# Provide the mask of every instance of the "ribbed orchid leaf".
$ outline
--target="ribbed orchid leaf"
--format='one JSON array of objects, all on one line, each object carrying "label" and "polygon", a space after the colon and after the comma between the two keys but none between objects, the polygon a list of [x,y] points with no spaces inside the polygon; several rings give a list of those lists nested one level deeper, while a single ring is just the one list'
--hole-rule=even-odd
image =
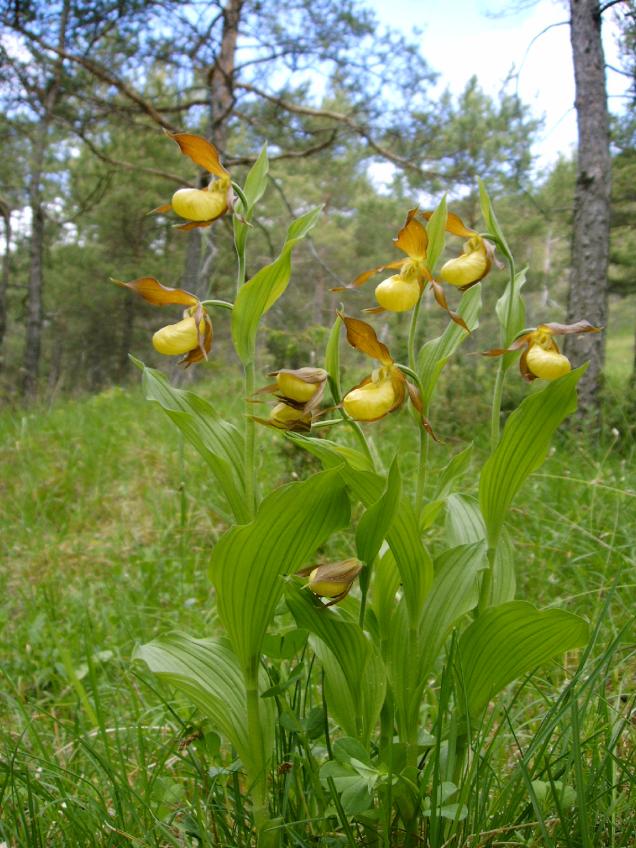
[{"label": "ribbed orchid leaf", "polygon": [[289,583],[286,589],[287,604],[298,626],[310,632],[312,645],[325,670],[327,703],[330,710],[345,732],[366,744],[376,724],[384,699],[386,688],[386,677],[383,664],[376,648],[357,623],[346,619],[340,610],[326,608],[309,592],[295,583]]},{"label": "ribbed orchid leaf", "polygon": [[[132,360],[142,369],[142,385],[146,398],[159,404],[164,411],[208,464],[235,520],[242,523],[250,519],[245,503],[243,461],[243,436],[234,425],[221,419],[212,405],[192,392],[173,388],[159,371],[147,367],[138,360]],[[219,509],[223,515],[224,505]]]},{"label": "ribbed orchid leaf", "polygon": [[[403,582],[410,616],[413,620],[417,620],[425,597],[433,580],[433,565],[429,554],[422,542],[416,516],[409,500],[402,496],[387,537],[387,541],[395,558],[396,564]],[[339,466],[340,474],[353,496],[368,507],[375,503],[381,496],[385,488],[385,479],[382,475],[357,469],[342,460],[342,456],[323,440],[316,439],[296,434],[289,434],[288,438],[318,457],[326,467]]]},{"label": "ribbed orchid leaf", "polygon": [[258,158],[248,173],[243,188],[243,193],[247,202],[247,209],[243,208],[242,201],[239,205],[240,217],[235,215],[233,219],[234,235],[237,254],[241,256],[244,252],[250,228],[249,223],[252,219],[257,204],[264,193],[267,185],[269,165],[266,146],[263,146]]},{"label": "ribbed orchid leaf", "polygon": [[322,211],[322,207],[317,207],[302,215],[289,226],[286,239],[280,254],[276,260],[260,269],[239,291],[232,312],[232,337],[237,354],[244,364],[251,363],[254,357],[256,335],[259,322],[263,314],[267,312],[284,292],[290,280],[291,272],[291,257],[293,249],[315,225]]},{"label": "ribbed orchid leaf", "polygon": [[479,496],[480,506],[487,529],[489,546],[495,546],[508,509],[519,489],[527,477],[542,464],[547,454],[553,434],[562,421],[577,408],[576,386],[587,366],[583,366],[548,384],[543,390],[526,398],[508,419],[500,442],[483,467],[480,479]]},{"label": "ribbed orchid leaf", "polygon": [[513,681],[571,649],[584,646],[589,638],[589,627],[582,618],[566,611],[554,609],[540,611],[529,603],[520,600],[486,609],[463,633],[459,643],[459,683],[464,695],[457,700],[464,706],[471,717],[476,717],[487,705],[489,701]]},{"label": "ribbed orchid leaf", "polygon": [[210,564],[210,576],[215,586],[219,613],[242,668],[254,670],[259,661],[264,637],[283,589],[282,576],[296,572],[314,556],[317,549],[337,530],[348,524],[350,512],[349,500],[337,469],[320,473],[300,482],[295,482],[280,488],[263,501],[254,520],[250,524],[233,528],[222,537],[214,548]]},{"label": "ribbed orchid leaf", "polygon": [[[455,494],[448,497],[446,504],[446,541],[452,546],[477,542],[486,539],[486,529],[477,500],[467,495]],[[516,578],[514,562],[514,549],[508,533],[502,528],[497,544],[493,561],[489,592],[486,599],[486,606],[494,606],[513,600],[516,592]]]},{"label": "ribbed orchid leaf", "polygon": [[[158,678],[173,686],[201,711],[226,738],[236,750],[242,761],[249,768],[252,764],[252,750],[247,727],[247,711],[244,678],[236,657],[225,639],[196,639],[181,633],[173,633],[138,647],[133,658],[143,661]],[[274,705],[272,700],[261,699],[259,705],[262,727],[265,735],[264,746],[268,755],[273,749]],[[263,689],[267,684],[263,673]]]},{"label": "ribbed orchid leaf", "polygon": [[441,201],[428,220],[426,228],[428,239],[428,244],[426,262],[426,266],[431,273],[434,273],[434,269],[438,259],[444,251],[447,219],[447,209],[446,194]]},{"label": "ribbed orchid leaf", "polygon": [[391,466],[387,480],[385,490],[379,499],[368,508],[361,518],[356,531],[356,546],[358,559],[371,566],[377,555],[384,540],[390,529],[401,499],[401,479],[396,456]]}]

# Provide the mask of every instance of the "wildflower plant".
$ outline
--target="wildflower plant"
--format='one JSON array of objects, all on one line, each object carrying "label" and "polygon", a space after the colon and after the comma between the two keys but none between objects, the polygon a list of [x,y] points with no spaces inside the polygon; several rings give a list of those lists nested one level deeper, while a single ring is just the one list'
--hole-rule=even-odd
[{"label": "wildflower plant", "polygon": [[[516,596],[515,564],[506,524],[523,482],[544,461],[554,432],[576,406],[576,386],[585,366],[572,371],[553,340],[554,334],[594,330],[583,321],[572,327],[548,323],[527,331],[521,290],[526,276],[517,269],[484,187],[480,187],[485,232],[470,229],[441,202],[432,214],[411,209],[395,243],[407,257],[388,264],[400,273],[380,284],[376,295],[383,309],[411,312],[411,327],[404,359],[380,340],[370,323],[341,311],[334,316],[323,368],[290,369],[281,361],[272,382],[258,387],[257,340],[262,318],[290,285],[293,249],[319,221],[320,208],[308,211],[290,224],[278,258],[246,279],[246,252],[251,222],[268,181],[267,155],[263,150],[242,187],[230,182],[212,146],[190,133],[173,136],[184,153],[215,175],[215,203],[190,214],[192,221],[232,213],[238,270],[235,302],[206,301],[147,277],[120,283],[154,304],[186,307],[182,321],[159,331],[154,342],[159,353],[184,355],[186,366],[214,356],[209,310],[221,310],[230,319],[233,344],[244,371],[245,414],[241,422],[225,421],[196,393],[172,388],[162,374],[138,362],[147,397],[159,404],[208,465],[217,487],[228,527],[210,553],[209,573],[222,632],[201,640],[174,633],[139,647],[135,657],[192,702],[225,740],[228,761],[236,757],[256,845],[301,844],[287,839],[297,826],[270,789],[282,773],[303,771],[294,788],[313,836],[341,831],[350,843],[353,826],[373,845],[441,844],[455,833],[466,813],[465,777],[480,755],[480,728],[486,714],[497,717],[505,687],[588,642],[588,624],[563,608],[542,610]],[[433,433],[428,419],[437,381],[444,365],[478,324],[481,296],[496,251],[506,261],[510,277],[496,307],[500,334],[493,400],[490,453],[478,476],[478,499],[452,493],[455,482],[471,461],[470,447],[456,455],[433,484],[426,477]],[[261,489],[256,458],[257,435],[286,439],[321,460],[324,470],[266,493]],[[383,467],[371,440],[374,421],[397,413],[408,396],[420,450],[414,479],[406,479],[397,454]],[[547,381],[522,402],[499,433],[504,377],[523,351],[522,372]],[[426,284],[451,316],[443,335],[416,349],[416,330]],[[340,361],[343,327],[349,344],[376,364],[358,386],[343,388]],[[305,698],[315,703],[311,732],[295,713],[297,683],[304,674]],[[446,231],[466,238],[464,253],[441,264]],[[348,554],[331,563],[322,550],[337,533]],[[460,291],[456,313],[449,310],[440,281]],[[261,417],[254,413],[254,400],[273,398],[271,413]],[[379,268],[361,275],[352,284],[363,285]],[[172,209],[185,216],[184,207],[173,198]]]}]

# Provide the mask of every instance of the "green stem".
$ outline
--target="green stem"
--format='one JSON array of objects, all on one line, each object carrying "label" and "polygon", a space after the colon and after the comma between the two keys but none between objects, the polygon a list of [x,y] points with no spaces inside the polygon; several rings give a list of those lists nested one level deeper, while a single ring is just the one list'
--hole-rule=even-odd
[{"label": "green stem", "polygon": [[248,732],[252,751],[254,755],[255,773],[249,775],[252,786],[253,807],[255,824],[257,832],[268,819],[267,788],[263,732],[261,724],[259,706],[260,701],[258,689],[258,662],[254,661],[250,669],[244,672],[246,691],[247,719]]},{"label": "green stem", "polygon": [[413,310],[410,323],[408,343],[408,358],[409,366],[414,372],[416,369],[415,347],[417,331],[417,322],[422,298],[420,297]]},{"label": "green stem", "polygon": [[[501,407],[506,369],[506,354],[500,359],[494,389],[491,416],[491,451],[495,449],[499,441],[500,433]],[[509,294],[504,325],[501,329],[501,339],[502,347],[506,348],[514,340],[508,336],[511,322],[516,273],[514,261],[511,255],[506,254],[510,272],[508,284]]]},{"label": "green stem", "polygon": [[499,362],[493,393],[493,397],[491,415],[491,451],[495,450],[499,442],[500,434],[501,405],[502,401],[505,372],[504,359],[502,358]]},{"label": "green stem", "polygon": [[248,514],[253,517],[256,506],[256,474],[255,451],[255,422],[252,417],[252,405],[250,401],[255,391],[255,366],[253,361],[245,365],[245,452],[244,456],[245,464],[245,494]]}]

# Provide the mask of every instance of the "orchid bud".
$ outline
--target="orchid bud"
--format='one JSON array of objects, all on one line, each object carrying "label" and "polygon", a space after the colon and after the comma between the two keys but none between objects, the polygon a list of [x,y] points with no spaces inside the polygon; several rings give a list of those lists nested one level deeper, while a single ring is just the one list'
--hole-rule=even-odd
[{"label": "orchid bud", "polygon": [[343,408],[351,418],[360,421],[375,421],[392,411],[396,402],[396,391],[390,378],[386,378],[377,382],[371,381],[350,391],[343,399]]},{"label": "orchid bud", "polygon": [[280,395],[299,403],[306,403],[314,398],[323,385],[327,377],[327,372],[318,368],[302,368],[293,371],[289,370],[282,370],[276,373],[276,381]]},{"label": "orchid bud", "polygon": [[184,219],[195,222],[204,222],[216,219],[227,210],[227,198],[226,191],[185,188],[177,191],[172,198],[171,205],[174,212]]},{"label": "orchid bud", "polygon": [[550,381],[554,380],[568,373],[571,369],[571,365],[567,357],[555,350],[546,350],[538,344],[534,344],[528,350],[526,356],[526,364],[530,372],[536,377]]},{"label": "orchid bud", "polygon": [[419,299],[421,291],[420,286],[416,278],[409,280],[405,279],[400,275],[393,275],[382,282],[375,288],[375,296],[378,303],[385,309],[392,312],[402,312],[407,311],[414,307]]},{"label": "orchid bud", "polygon": [[272,408],[269,418],[269,422],[274,426],[280,429],[288,430],[299,429],[308,430],[311,425],[311,414],[288,405],[284,403],[278,403]]},{"label": "orchid bud", "polygon": [[[197,330],[196,322],[194,316],[187,316],[177,323],[165,326],[159,330],[153,335],[152,342],[155,349],[163,355],[175,355],[186,354],[199,346],[199,334]],[[199,325],[200,333],[203,334],[205,327],[205,321],[201,320]]]},{"label": "orchid bud", "polygon": [[353,558],[344,561],[322,565],[312,570],[309,576],[308,585],[311,591],[317,596],[340,600],[348,594],[354,581],[362,569],[362,565],[357,559]]},{"label": "orchid bud", "polygon": [[479,236],[475,236],[465,243],[462,255],[445,263],[440,270],[440,276],[443,281],[454,286],[462,287],[478,281],[486,274],[490,266],[490,260],[483,239]]}]

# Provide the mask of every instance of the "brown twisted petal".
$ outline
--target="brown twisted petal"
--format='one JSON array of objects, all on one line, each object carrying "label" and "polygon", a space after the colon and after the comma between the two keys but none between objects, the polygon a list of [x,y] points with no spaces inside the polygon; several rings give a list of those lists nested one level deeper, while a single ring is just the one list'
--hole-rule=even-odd
[{"label": "brown twisted petal", "polygon": [[411,403],[419,414],[421,425],[436,443],[440,441],[434,432],[430,423],[426,416],[423,413],[423,405],[420,393],[418,388],[407,380],[405,381]]},{"label": "brown twisted petal", "polygon": [[387,347],[381,342],[378,339],[374,329],[364,321],[346,316],[342,312],[337,313],[345,325],[347,333],[347,340],[351,346],[386,365],[392,364],[393,360]]},{"label": "brown twisted petal", "polygon": [[435,299],[439,306],[447,312],[452,321],[460,326],[469,334],[471,331],[459,314],[451,310],[448,305],[442,286],[435,280],[431,279],[430,284],[432,288]]},{"label": "brown twisted petal", "polygon": [[595,333],[601,332],[602,328],[596,327],[586,320],[581,320],[573,324],[564,324],[553,322],[538,325],[537,330],[546,330],[553,335],[567,335],[572,334]]},{"label": "brown twisted petal", "polygon": [[402,258],[401,260],[397,260],[377,266],[359,275],[353,281],[350,285],[335,287],[330,289],[331,292],[339,292],[362,286],[375,275],[387,269],[399,269],[408,261]]},{"label": "brown twisted petal", "polygon": [[143,277],[128,282],[112,279],[112,282],[121,287],[128,288],[153,305],[174,305],[195,306],[199,304],[198,297],[184,290],[165,286],[153,277]]},{"label": "brown twisted petal", "polygon": [[188,133],[173,133],[165,131],[167,135],[178,144],[182,153],[187,156],[196,164],[205,170],[219,177],[227,176],[229,172],[221,165],[218,150],[206,139],[199,135]]}]

